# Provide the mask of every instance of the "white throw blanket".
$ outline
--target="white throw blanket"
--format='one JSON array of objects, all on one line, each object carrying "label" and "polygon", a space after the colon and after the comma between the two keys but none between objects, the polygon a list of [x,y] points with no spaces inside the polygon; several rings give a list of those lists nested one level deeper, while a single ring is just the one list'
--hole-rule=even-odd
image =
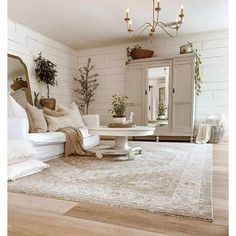
[{"label": "white throw blanket", "polygon": [[211,125],[205,124],[201,124],[199,128],[198,133],[196,140],[196,143],[199,144],[204,144],[208,142],[210,138],[211,134]]}]

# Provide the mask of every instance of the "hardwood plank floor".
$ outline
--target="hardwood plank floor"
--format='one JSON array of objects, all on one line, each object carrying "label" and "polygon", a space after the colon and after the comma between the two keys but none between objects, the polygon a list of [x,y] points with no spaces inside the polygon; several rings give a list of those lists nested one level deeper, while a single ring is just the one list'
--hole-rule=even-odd
[{"label": "hardwood plank floor", "polygon": [[139,210],[125,209],[81,203],[31,196],[19,194],[9,193],[9,223],[8,227],[9,235],[20,236],[40,235],[43,236],[65,235],[98,236],[104,235],[115,236],[137,235],[147,236],[182,235],[221,236],[228,235],[228,143],[214,144],[213,153],[213,189],[214,221],[211,223],[192,219],[154,214]]}]

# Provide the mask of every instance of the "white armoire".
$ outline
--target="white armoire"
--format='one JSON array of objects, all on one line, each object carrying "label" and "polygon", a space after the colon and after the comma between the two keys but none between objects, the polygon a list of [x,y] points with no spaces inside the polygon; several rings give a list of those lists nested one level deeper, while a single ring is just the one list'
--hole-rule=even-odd
[{"label": "white armoire", "polygon": [[173,55],[134,60],[127,66],[127,95],[129,100],[128,109],[128,113],[132,111],[134,112],[134,122],[138,125],[146,125],[156,127],[155,135],[158,137],[163,136],[189,137],[192,142],[194,127],[195,103],[194,74],[195,54],[182,54],[178,55]]}]

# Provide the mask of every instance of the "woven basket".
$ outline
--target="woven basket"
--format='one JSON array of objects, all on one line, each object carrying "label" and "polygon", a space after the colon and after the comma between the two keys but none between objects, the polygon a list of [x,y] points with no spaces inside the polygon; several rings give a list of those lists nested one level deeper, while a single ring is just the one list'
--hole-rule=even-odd
[{"label": "woven basket", "polygon": [[41,98],[40,100],[40,104],[43,108],[44,107],[48,108],[52,110],[55,110],[56,102],[57,101],[53,98],[48,98],[50,99],[45,98]]},{"label": "woven basket", "polygon": [[154,51],[145,49],[133,49],[130,54],[133,60],[134,59],[149,58],[153,56]]}]

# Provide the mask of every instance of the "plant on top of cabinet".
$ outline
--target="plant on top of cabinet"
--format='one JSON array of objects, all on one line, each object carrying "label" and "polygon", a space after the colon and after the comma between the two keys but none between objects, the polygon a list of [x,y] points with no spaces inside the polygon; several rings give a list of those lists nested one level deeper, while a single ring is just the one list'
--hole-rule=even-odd
[{"label": "plant on top of cabinet", "polygon": [[55,109],[56,101],[54,98],[50,98],[49,91],[49,85],[54,86],[58,85],[58,81],[56,79],[57,73],[56,64],[55,64],[49,60],[44,58],[42,55],[42,52],[40,52],[38,56],[34,61],[36,65],[35,71],[36,77],[36,78],[38,78],[39,83],[40,81],[46,84],[47,88],[47,98],[41,97],[40,102],[40,103],[42,107],[46,107],[52,110],[54,110]]},{"label": "plant on top of cabinet", "polygon": [[154,51],[146,49],[144,49],[138,44],[131,48],[129,46],[126,50],[126,54],[128,59],[127,60],[125,63],[127,66],[133,58],[134,59],[148,58],[153,56]]},{"label": "plant on top of cabinet", "polygon": [[190,53],[194,53],[196,57],[195,58],[194,78],[195,82],[195,92],[197,96],[199,96],[201,92],[201,86],[202,82],[200,74],[200,70],[201,60],[200,56],[201,56],[198,52],[198,50],[193,48],[193,44],[191,42],[187,42],[187,44],[180,47],[180,53],[183,54]]},{"label": "plant on top of cabinet", "polygon": [[99,85],[99,84],[96,77],[100,76],[99,75],[98,73],[90,74],[93,69],[94,69],[95,65],[93,64],[91,64],[91,58],[88,58],[87,65],[85,66],[81,66],[79,69],[79,79],[75,78],[73,79],[79,82],[79,88],[73,90],[79,94],[79,102],[76,104],[78,104],[80,109],[83,113],[84,114],[88,114],[89,110],[89,105],[94,101],[95,91]]}]

